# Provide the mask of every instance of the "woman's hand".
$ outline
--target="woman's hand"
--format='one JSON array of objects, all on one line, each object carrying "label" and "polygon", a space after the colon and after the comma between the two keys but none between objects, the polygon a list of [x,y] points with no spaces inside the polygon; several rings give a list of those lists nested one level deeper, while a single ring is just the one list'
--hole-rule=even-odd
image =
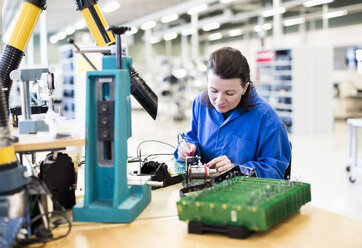
[{"label": "woman's hand", "polygon": [[219,173],[223,173],[234,168],[234,166],[231,162],[228,157],[224,155],[225,156],[222,156],[215,158],[208,163],[209,167],[211,168],[215,167]]},{"label": "woman's hand", "polygon": [[184,142],[181,142],[179,147],[178,150],[178,157],[183,161],[185,161],[186,157],[189,156],[194,156],[192,155],[196,154],[196,149],[197,149],[195,145],[190,143],[187,143],[183,141]]}]

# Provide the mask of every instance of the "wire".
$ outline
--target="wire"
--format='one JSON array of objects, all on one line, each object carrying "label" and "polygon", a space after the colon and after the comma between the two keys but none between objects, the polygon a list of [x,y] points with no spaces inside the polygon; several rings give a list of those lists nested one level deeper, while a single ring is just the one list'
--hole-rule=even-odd
[{"label": "wire", "polygon": [[154,156],[161,156],[168,155],[169,156],[174,154],[172,153],[157,153],[155,154],[151,154],[146,156],[143,160],[143,162],[147,161],[148,158]]},{"label": "wire", "polygon": [[[34,243],[43,242],[43,243],[57,240],[65,237],[70,233],[72,225],[71,222],[64,212],[56,210],[55,210],[51,212],[47,212],[38,215],[33,218],[32,219],[26,226],[30,226],[44,216],[48,217],[46,218],[51,218],[52,216],[57,215],[61,217],[65,220],[68,225],[68,230],[63,234],[57,237],[53,237],[51,234],[51,238],[40,238],[42,237],[33,238],[21,239],[17,241],[21,244],[30,244]],[[44,229],[50,232],[50,233],[57,228],[58,228],[61,223],[58,223],[59,218],[52,223],[56,226],[55,227],[46,229]]]},{"label": "wire", "polygon": [[63,218],[68,225],[68,229],[66,233],[57,237],[53,237],[51,232],[57,228],[61,224],[58,219],[53,222],[54,227],[45,228],[44,230],[51,234],[51,238],[44,238],[38,237],[34,238],[20,239],[17,241],[21,244],[31,244],[41,242],[45,243],[46,242],[57,240],[66,237],[70,233],[72,225],[71,222],[65,213],[65,209],[58,201],[54,199],[52,195],[49,191],[44,181],[41,180],[34,176],[29,177],[32,179],[31,183],[27,185],[27,192],[29,193],[30,190],[33,190],[38,193],[35,198],[36,202],[38,200],[42,191],[48,196],[50,197],[56,207],[60,208],[60,210],[54,210],[50,212],[46,212],[38,215],[32,218],[29,223],[26,224],[27,227],[29,227],[41,218],[45,216],[49,219],[52,215],[57,215]]},{"label": "wire", "polygon": [[[126,161],[129,163],[136,163],[142,161],[146,161],[149,157],[154,156],[161,156],[165,155],[165,156],[169,155],[170,156],[174,154],[172,153],[154,153],[152,154],[142,154],[141,159],[142,160],[140,160],[137,155],[137,157],[130,157],[128,158],[133,158]],[[174,159],[173,157],[172,159]],[[145,158],[142,158],[143,157]]]},{"label": "wire", "polygon": [[152,142],[160,143],[171,147],[175,149],[176,149],[176,147],[168,143],[162,141],[156,140],[146,140],[144,141],[143,141],[137,146],[136,153],[139,160],[140,161],[142,161],[140,154],[140,146],[145,143]]}]

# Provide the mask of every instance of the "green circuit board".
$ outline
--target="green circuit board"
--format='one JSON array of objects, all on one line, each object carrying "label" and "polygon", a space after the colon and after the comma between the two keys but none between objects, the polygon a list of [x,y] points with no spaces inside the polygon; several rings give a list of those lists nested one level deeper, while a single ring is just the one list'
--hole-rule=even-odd
[{"label": "green circuit board", "polygon": [[248,229],[256,231],[265,231],[288,216],[300,209],[300,207],[311,200],[311,195],[310,184],[283,180],[248,177],[237,177],[224,181],[214,186],[181,198],[177,203],[178,214],[180,220],[208,224],[224,226],[242,226]]}]

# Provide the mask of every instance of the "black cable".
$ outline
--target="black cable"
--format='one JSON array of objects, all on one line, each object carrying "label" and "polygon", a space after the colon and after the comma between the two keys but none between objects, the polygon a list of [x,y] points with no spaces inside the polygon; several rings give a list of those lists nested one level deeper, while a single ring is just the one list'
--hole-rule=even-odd
[{"label": "black cable", "polygon": [[176,147],[166,142],[161,141],[157,140],[146,140],[144,141],[143,141],[137,146],[136,153],[139,160],[140,161],[142,161],[141,156],[139,156],[139,149],[142,144],[150,142],[154,142],[163,144],[171,147],[175,149],[176,149]]},{"label": "black cable", "polygon": [[[50,212],[46,212],[38,215],[32,218],[30,222],[26,224],[27,228],[33,224],[37,221],[44,216],[46,216],[48,220],[53,214],[57,215],[61,217],[65,220],[68,225],[68,229],[66,233],[54,238],[51,232],[56,229],[61,223],[59,223],[59,219],[55,220],[52,224],[56,227],[52,228],[50,226],[46,229],[44,226],[40,226],[38,230],[37,234],[47,236],[47,238],[38,237],[34,238],[21,239],[17,240],[20,244],[25,245],[41,242],[43,243],[52,241],[60,239],[66,237],[70,233],[72,225],[71,222],[65,213],[65,208],[55,200],[50,192],[47,187],[44,181],[41,180],[34,176],[31,177],[32,181],[27,187],[28,194],[30,190],[34,190],[36,192],[41,192],[40,187],[45,193],[45,195],[49,196],[53,202],[53,204],[60,208],[62,210],[54,210]],[[37,194],[35,199],[38,200],[40,196]]]},{"label": "black cable", "polygon": [[[60,223],[56,223],[54,228],[50,228],[46,229],[45,228],[42,230],[48,231],[50,235],[48,236],[51,238],[44,238],[40,237],[23,239],[17,240],[21,245],[36,243],[41,242],[45,243],[46,242],[54,241],[65,237],[70,233],[72,225],[71,222],[67,216],[62,211],[54,210],[55,211],[43,213],[36,216],[26,225],[30,226],[44,216],[48,217],[46,218],[51,218],[54,214],[59,216],[63,218],[66,222],[68,225],[68,229],[66,233],[57,237],[53,237],[52,233],[51,232],[60,226]],[[57,221],[60,219],[57,219],[57,220],[53,222],[53,224]]]},{"label": "black cable", "polygon": [[[148,161],[147,160],[148,158],[154,156],[171,156],[174,154],[172,153],[154,153],[150,154],[144,154],[141,156],[141,160],[138,159],[138,157],[133,157],[133,159],[131,160],[126,161],[129,163],[136,163],[141,161],[142,162]],[[174,159],[173,157],[172,160]],[[142,158],[143,157],[145,158]]]},{"label": "black cable", "polygon": [[148,158],[154,156],[161,156],[168,155],[169,156],[174,154],[172,153],[154,153],[156,154],[151,154],[146,156],[143,160],[143,162],[147,161]]}]

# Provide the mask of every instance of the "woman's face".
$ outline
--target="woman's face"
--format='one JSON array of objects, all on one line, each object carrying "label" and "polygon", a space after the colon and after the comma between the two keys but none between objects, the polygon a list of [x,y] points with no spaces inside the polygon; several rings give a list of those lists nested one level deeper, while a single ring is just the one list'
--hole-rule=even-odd
[{"label": "woman's face", "polygon": [[207,74],[208,76],[208,84],[207,86],[209,99],[212,104],[219,113],[225,113],[237,107],[248,86],[249,83],[246,84],[244,88],[242,87],[241,78],[223,79],[219,77],[211,70]]}]

